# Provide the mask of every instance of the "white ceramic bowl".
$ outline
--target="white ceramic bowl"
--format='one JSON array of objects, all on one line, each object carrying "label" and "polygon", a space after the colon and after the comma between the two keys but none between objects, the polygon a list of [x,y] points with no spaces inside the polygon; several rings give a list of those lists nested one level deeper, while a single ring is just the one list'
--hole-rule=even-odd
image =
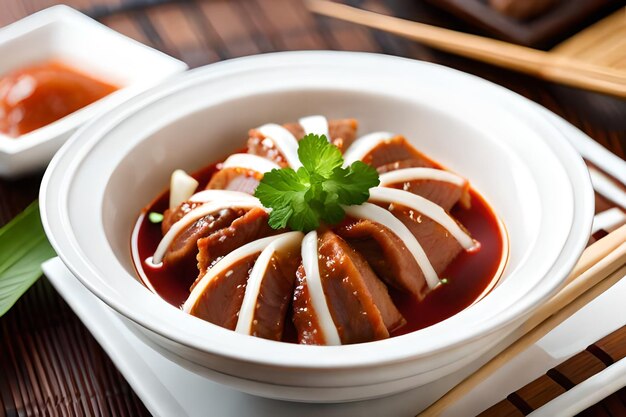
[{"label": "white ceramic bowl", "polygon": [[184,71],[188,68],[186,64],[112,30],[70,7],[58,5],[33,14],[0,30],[0,75],[49,59],[58,59],[101,79],[119,86],[119,90],[59,120],[16,138],[7,137],[0,132],[0,176],[14,177],[45,167],[54,154],[79,126],[100,112],[114,108],[124,101],[175,74]]},{"label": "white ceramic bowl", "polygon": [[[347,401],[384,395],[419,386],[461,368],[511,333],[527,314],[554,293],[573,266],[587,242],[593,213],[593,193],[584,163],[557,128],[522,97],[480,79],[436,65],[380,55],[331,52],[294,52],[249,57],[200,68],[144,93],[85,126],[57,153],[44,178],[40,198],[45,229],[59,256],[88,289],[127,319],[130,328],[163,354],[194,371],[247,392],[270,397],[304,401]],[[248,128],[270,121],[283,122],[318,113],[333,117],[354,117],[360,120],[360,133],[383,129],[405,134],[416,147],[467,178],[490,203],[507,226],[510,239],[510,259],[501,282],[486,298],[447,320],[420,331],[382,341],[349,346],[321,347],[285,344],[237,334],[183,313],[147,290],[137,281],[130,255],[130,234],[140,210],[164,189],[174,168],[193,171],[242,147]]]}]

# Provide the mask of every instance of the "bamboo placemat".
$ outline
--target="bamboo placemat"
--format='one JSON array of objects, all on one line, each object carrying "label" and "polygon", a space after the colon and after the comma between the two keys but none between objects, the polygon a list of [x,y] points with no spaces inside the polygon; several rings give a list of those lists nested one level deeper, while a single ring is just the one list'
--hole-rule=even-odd
[{"label": "bamboo placemat", "polygon": [[[624,159],[626,148],[626,131],[622,124],[626,117],[626,103],[551,85],[527,77],[435,51],[390,35],[323,18],[316,18],[306,11],[299,0],[69,0],[64,2],[97,18],[103,23],[122,33],[183,60],[193,67],[240,56],[281,50],[318,49],[352,50],[385,53],[436,62],[478,75],[510,88],[550,109],[579,127],[597,141]],[[148,416],[147,411],[88,332],[46,280],[42,278],[0,322],[0,416]],[[0,225],[6,223],[36,198],[41,174],[16,181],[0,181]],[[426,23],[438,24],[458,29],[467,29],[463,24],[416,0],[372,0],[349,2],[388,13],[406,15],[408,9]],[[0,27],[58,2],[49,0],[1,0],[0,5]],[[596,195],[597,212],[613,206],[612,202]],[[614,411],[615,399],[611,397],[600,404],[603,409]],[[621,335],[616,343],[620,346],[626,345],[626,340]],[[622,390],[622,410],[626,411],[626,401]],[[598,113],[598,101],[604,108]]]}]

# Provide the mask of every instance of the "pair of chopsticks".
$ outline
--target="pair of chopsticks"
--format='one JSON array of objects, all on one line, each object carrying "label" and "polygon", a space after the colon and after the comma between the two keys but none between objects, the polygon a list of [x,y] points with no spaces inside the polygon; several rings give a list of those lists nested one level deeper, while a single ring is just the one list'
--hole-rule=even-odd
[{"label": "pair of chopsticks", "polygon": [[421,417],[432,417],[440,415],[444,410],[470,392],[484,380],[513,358],[535,343],[579,310],[608,289],[626,275],[626,226],[625,224],[587,248],[567,279],[564,287],[554,296],[531,315],[519,329],[523,336],[453,388],[419,415]]},{"label": "pair of chopsticks", "polygon": [[525,73],[545,80],[616,96],[626,98],[626,72],[607,67],[599,66],[558,54],[521,46],[497,40],[469,34],[372,12],[326,0],[305,0],[307,7],[313,12],[385,31],[420,42],[432,47],[462,56],[475,59],[505,68]]}]

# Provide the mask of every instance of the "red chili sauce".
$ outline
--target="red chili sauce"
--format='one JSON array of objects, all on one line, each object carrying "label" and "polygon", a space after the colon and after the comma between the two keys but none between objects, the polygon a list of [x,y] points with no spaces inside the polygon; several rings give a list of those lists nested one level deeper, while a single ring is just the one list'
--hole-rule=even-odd
[{"label": "red chili sauce", "polygon": [[94,78],[55,60],[51,60],[17,70],[0,77],[0,132],[11,137],[18,137],[56,121],[94,102],[118,89],[119,88]]},{"label": "red chili sauce", "polygon": [[[476,240],[480,242],[480,250],[473,252],[461,252],[440,277],[447,279],[448,283],[441,285],[427,295],[423,301],[417,302],[408,295],[390,287],[389,292],[395,304],[407,321],[406,325],[391,334],[392,337],[418,330],[429,326],[451,317],[469,306],[492,284],[502,259],[503,251],[503,240],[495,215],[479,194],[471,190],[471,209],[462,209],[459,204],[453,208],[451,214],[462,223]],[[152,256],[162,238],[161,225],[149,222],[147,214],[151,212],[163,213],[168,208],[169,192],[165,191],[144,211],[136,223],[131,244],[134,257],[135,267],[142,280],[147,281],[161,297],[174,306],[181,307],[191,292],[189,288],[197,277],[198,271],[195,261],[183,266],[153,268],[147,265],[145,260]],[[297,343],[297,339],[289,307],[282,341]],[[216,163],[194,174],[202,189],[216,171]]]}]

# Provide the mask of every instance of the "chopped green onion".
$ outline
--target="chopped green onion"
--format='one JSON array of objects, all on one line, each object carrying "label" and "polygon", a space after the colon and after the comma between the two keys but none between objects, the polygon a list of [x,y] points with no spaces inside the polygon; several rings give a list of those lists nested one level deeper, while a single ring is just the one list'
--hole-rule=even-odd
[{"label": "chopped green onion", "polygon": [[157,224],[162,222],[164,217],[163,214],[156,212],[150,212],[148,216],[149,221],[152,223]]}]

